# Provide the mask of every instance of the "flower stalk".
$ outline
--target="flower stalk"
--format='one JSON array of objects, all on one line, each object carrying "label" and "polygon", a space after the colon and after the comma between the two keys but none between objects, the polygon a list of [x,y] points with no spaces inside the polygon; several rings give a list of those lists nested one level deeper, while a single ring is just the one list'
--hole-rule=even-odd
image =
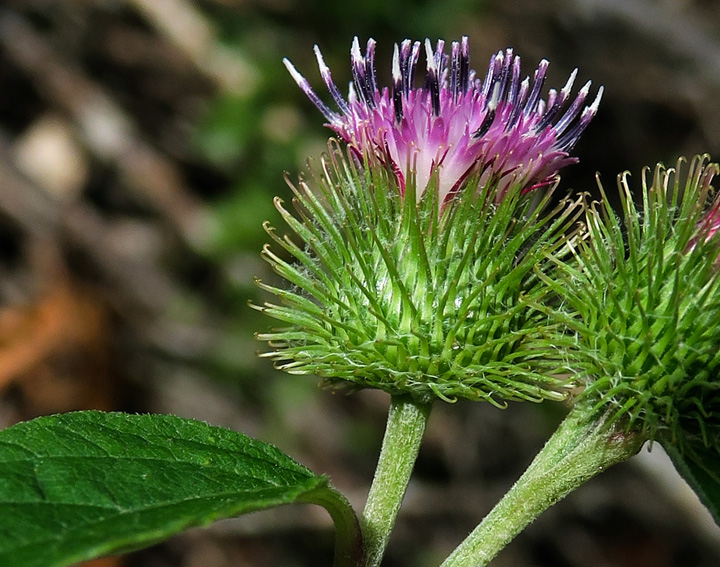
[{"label": "flower stalk", "polygon": [[380,564],[399,510],[416,460],[431,408],[431,403],[419,403],[408,397],[394,396],[391,400],[386,429],[375,475],[361,520],[364,538],[365,558],[364,567],[376,567]]},{"label": "flower stalk", "polygon": [[578,404],[571,411],[518,481],[477,527],[440,567],[482,567],[488,564],[510,541],[543,512],[590,479],[612,465],[626,460],[638,452],[646,440],[644,435],[626,431],[616,422],[611,422],[606,414],[599,414],[590,405]]}]

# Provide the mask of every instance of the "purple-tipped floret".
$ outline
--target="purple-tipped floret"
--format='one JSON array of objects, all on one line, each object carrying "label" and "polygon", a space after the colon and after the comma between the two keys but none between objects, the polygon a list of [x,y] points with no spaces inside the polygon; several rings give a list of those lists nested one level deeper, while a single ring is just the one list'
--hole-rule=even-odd
[{"label": "purple-tipped floret", "polygon": [[527,77],[521,81],[520,58],[510,49],[492,55],[486,76],[480,81],[469,65],[469,40],[465,37],[452,43],[449,57],[445,52],[445,41],[438,41],[434,50],[429,40],[425,40],[426,71],[422,87],[415,87],[415,75],[423,44],[406,40],[394,48],[392,63],[392,86],[378,90],[374,68],[375,42],[369,39],[364,56],[356,37],[351,48],[352,81],[347,101],[336,86],[317,46],[315,51],[322,78],[339,111],[334,111],[326,105],[286,58],[284,63],[297,83],[328,121],[328,126],[361,155],[370,152],[392,167],[403,191],[407,175],[413,171],[416,175],[419,199],[433,174],[437,171],[441,203],[450,197],[473,172],[480,174],[480,182],[498,182],[497,198],[501,198],[510,183],[520,183],[527,190],[549,183],[563,166],[578,161],[568,153],[597,112],[603,89],[599,89],[593,103],[585,107],[591,83],[587,82],[573,99],[570,94],[578,70],[574,71],[561,91],[549,90],[546,103],[541,97],[548,66],[546,59],[540,62],[532,81]]}]

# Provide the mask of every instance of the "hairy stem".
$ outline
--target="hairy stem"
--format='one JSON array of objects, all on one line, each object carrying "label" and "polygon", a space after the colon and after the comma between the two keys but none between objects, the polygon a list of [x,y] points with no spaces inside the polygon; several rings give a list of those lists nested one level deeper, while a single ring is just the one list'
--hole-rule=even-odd
[{"label": "hairy stem", "polygon": [[335,525],[336,539],[333,567],[359,567],[362,563],[363,553],[361,529],[357,518],[351,506],[343,494],[331,486],[327,485],[303,497],[302,500],[322,506],[328,511]]},{"label": "hairy stem", "polygon": [[629,458],[638,452],[645,440],[641,435],[626,432],[592,410],[578,405],[569,414],[518,481],[480,524],[450,556],[440,567],[484,567],[521,531],[543,512],[582,484],[608,467]]},{"label": "hairy stem", "polygon": [[387,424],[378,464],[362,518],[365,554],[365,567],[376,567],[380,564],[406,490],[417,456],[432,404],[418,403],[405,396],[393,396],[391,401]]}]

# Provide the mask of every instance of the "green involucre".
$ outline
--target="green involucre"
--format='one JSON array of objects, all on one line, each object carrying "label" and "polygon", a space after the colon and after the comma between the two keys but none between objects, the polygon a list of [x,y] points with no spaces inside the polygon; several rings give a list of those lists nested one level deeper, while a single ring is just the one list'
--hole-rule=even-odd
[{"label": "green involucre", "polygon": [[547,213],[551,192],[524,191],[520,183],[512,183],[501,200],[495,182],[478,184],[478,177],[468,181],[444,207],[438,202],[433,182],[418,198],[412,174],[408,176],[404,194],[390,170],[366,157],[362,169],[335,147],[322,160],[315,189],[302,180],[293,189],[296,215],[289,213],[278,199],[275,204],[294,235],[281,237],[269,226],[267,232],[284,253],[265,248],[264,257],[288,283],[288,289],[260,284],[280,301],[257,308],[289,325],[257,336],[269,342],[273,350],[263,355],[273,359],[277,367],[293,374],[318,374],[327,385],[379,388],[391,394],[409,394],[422,403],[438,397],[449,401],[459,398],[488,401],[501,405],[507,400],[563,400],[572,385],[553,375],[560,363],[559,347],[564,338],[537,307],[548,289],[533,271],[551,265],[546,259],[565,245],[565,235],[579,209],[579,203],[564,203]]},{"label": "green involucre", "polygon": [[545,280],[556,289],[566,314],[566,322],[576,335],[576,343],[570,353],[570,366],[574,366],[585,385],[580,399],[594,401],[597,409],[606,408],[617,418],[625,419],[628,427],[651,438],[681,446],[693,441],[718,447],[720,438],[720,396],[720,280],[718,264],[720,241],[717,234],[709,238],[700,228],[712,196],[711,180],[719,169],[704,156],[695,158],[688,167],[681,158],[674,170],[658,165],[651,176],[649,168],[643,171],[641,205],[634,204],[626,173],[618,177],[623,221],[613,211],[601,186],[603,200],[587,210],[588,238],[578,245],[574,264],[563,264],[558,281]]}]

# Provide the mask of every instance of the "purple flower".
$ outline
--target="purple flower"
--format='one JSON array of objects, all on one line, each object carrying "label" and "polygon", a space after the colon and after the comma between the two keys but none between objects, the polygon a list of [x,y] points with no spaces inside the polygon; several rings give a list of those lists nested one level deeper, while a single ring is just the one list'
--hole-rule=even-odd
[{"label": "purple flower", "polygon": [[[700,223],[699,232],[704,236],[706,240],[710,240],[720,229],[720,194],[717,194]],[[705,182],[707,186],[712,182],[712,175],[709,175]]]},{"label": "purple flower", "polygon": [[491,57],[487,75],[481,81],[469,67],[469,48],[467,36],[452,44],[451,55],[447,56],[441,39],[434,52],[429,40],[425,41],[427,68],[423,87],[414,87],[415,75],[422,43],[406,40],[395,46],[392,65],[393,86],[379,90],[376,81],[374,63],[375,41],[370,39],[363,57],[356,37],[351,48],[352,80],[347,100],[341,95],[317,46],[315,52],[323,79],[339,110],[335,111],[326,105],[287,59],[284,63],[297,83],[328,121],[328,125],[361,156],[370,153],[393,169],[402,192],[409,174],[415,173],[418,200],[433,176],[437,173],[440,202],[444,202],[475,174],[480,184],[498,182],[495,200],[500,200],[511,183],[520,183],[525,191],[551,183],[560,168],[577,160],[568,153],[597,111],[603,89],[599,89],[593,104],[583,107],[589,92],[589,81],[568,106],[575,75],[574,71],[560,92],[550,89],[547,102],[540,97],[549,62],[541,60],[532,82],[527,78],[520,80],[520,58],[510,48]]},{"label": "purple flower", "polygon": [[[698,242],[707,242],[714,238],[720,229],[720,193],[714,195],[714,197],[698,222],[695,227],[695,235],[690,241],[688,250],[692,250],[697,246]],[[711,185],[713,178],[717,173],[716,169],[709,168],[703,174],[699,182],[704,194],[707,195],[712,191]],[[720,265],[720,254],[715,261],[715,265]]]}]

